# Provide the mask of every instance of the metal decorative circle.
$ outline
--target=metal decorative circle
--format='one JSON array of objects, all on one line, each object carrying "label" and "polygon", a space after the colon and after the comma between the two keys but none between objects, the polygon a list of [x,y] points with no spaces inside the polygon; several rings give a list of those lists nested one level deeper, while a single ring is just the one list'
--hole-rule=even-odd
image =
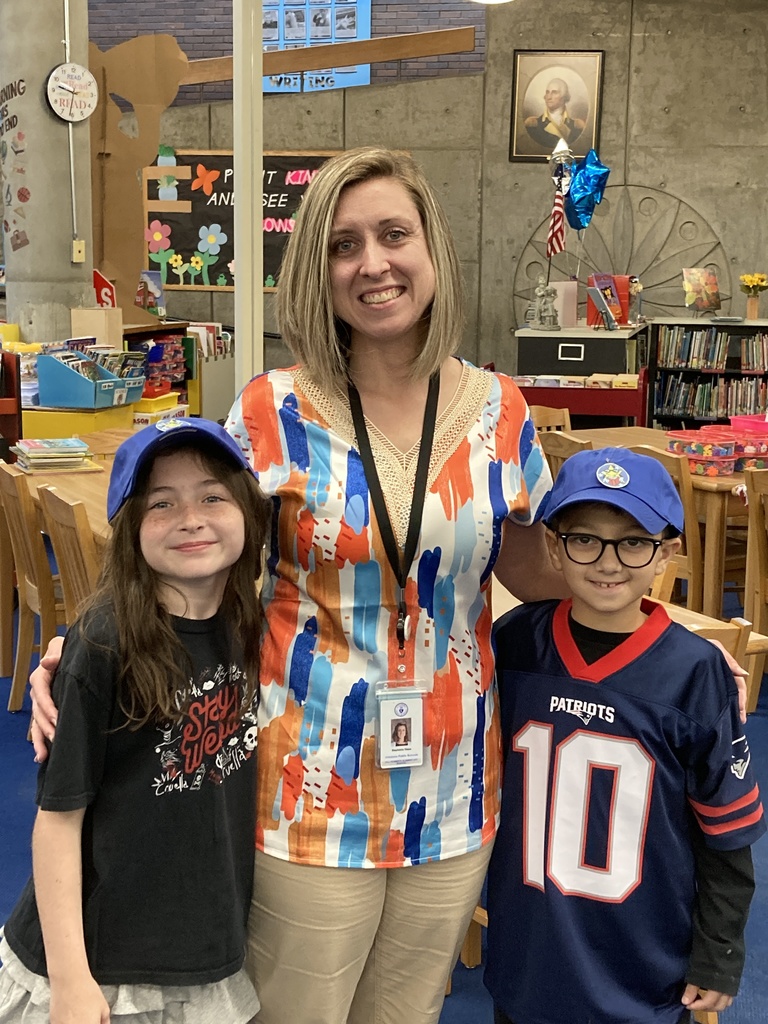
[{"label": "metal decorative circle", "polygon": [[[642,285],[642,314],[650,318],[685,316],[682,268],[705,267],[717,275],[722,307],[727,310],[732,295],[730,268],[721,242],[705,219],[684,201],[666,192],[642,186],[621,185],[606,187],[602,202],[596,206],[591,222],[580,234],[568,226],[566,236],[566,251],[553,257],[550,274],[551,281],[579,280],[579,317],[586,317],[586,287],[589,274],[598,273],[637,275]],[[549,212],[523,250],[514,279],[515,321],[522,324],[540,274],[547,275],[546,241],[549,223]],[[552,188],[546,188],[547,202],[553,198]],[[550,179],[542,177],[542,184]]]}]

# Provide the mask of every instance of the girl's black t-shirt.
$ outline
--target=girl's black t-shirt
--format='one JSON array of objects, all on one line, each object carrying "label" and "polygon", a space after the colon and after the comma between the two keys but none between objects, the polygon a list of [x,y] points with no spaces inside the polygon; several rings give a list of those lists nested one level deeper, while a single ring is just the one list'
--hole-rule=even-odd
[{"label": "girl's black t-shirt", "polygon": [[[62,812],[86,807],[82,833],[83,911],[86,947],[92,975],[101,984],[189,985],[216,982],[237,972],[242,967],[254,861],[256,726],[255,706],[237,721],[243,675],[241,654],[221,613],[208,620],[173,619],[173,625],[194,666],[186,692],[178,695],[179,706],[188,705],[182,722],[130,730],[117,701],[117,634],[113,613],[102,611],[87,618],[82,629],[70,629],[52,691],[60,712],[55,739],[39,774],[37,800],[41,810]],[[45,952],[32,879],[5,924],[5,937],[18,957],[33,972],[46,976]]]}]

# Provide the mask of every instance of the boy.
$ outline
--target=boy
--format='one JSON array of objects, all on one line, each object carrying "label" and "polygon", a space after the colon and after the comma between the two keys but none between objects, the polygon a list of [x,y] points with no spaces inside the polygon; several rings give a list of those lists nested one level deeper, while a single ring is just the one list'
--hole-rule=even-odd
[{"label": "boy", "polygon": [[676,1024],[689,1019],[690,1010],[726,1008],[737,990],[743,964],[743,932],[754,885],[749,845],[767,829],[738,713],[736,688],[719,650],[669,619],[664,609],[644,596],[679,546],[684,512],[670,476],[657,460],[618,448],[579,452],[565,462],[556,479],[545,516],[550,557],[571,591],[571,599],[520,606],[503,617],[496,628],[497,668],[505,759],[501,821],[488,878],[488,962],[484,980],[495,1001],[495,1024]]}]

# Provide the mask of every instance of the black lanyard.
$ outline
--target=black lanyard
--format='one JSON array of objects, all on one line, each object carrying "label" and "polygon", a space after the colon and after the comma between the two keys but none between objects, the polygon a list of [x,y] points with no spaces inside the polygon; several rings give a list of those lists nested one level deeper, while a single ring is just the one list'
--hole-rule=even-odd
[{"label": "black lanyard", "polygon": [[398,604],[397,637],[400,650],[404,649],[407,633],[407,608],[404,597],[406,582],[414,559],[420,530],[436,421],[439,395],[439,371],[430,378],[424,417],[406,541],[402,556],[396,541],[374,460],[359,393],[352,383],[347,384],[354,427],[367,482],[386,553],[399,587]]}]

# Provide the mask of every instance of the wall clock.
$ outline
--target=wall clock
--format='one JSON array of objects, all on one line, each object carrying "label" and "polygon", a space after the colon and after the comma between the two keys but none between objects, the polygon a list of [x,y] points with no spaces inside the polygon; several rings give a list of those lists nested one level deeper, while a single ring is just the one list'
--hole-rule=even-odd
[{"label": "wall clock", "polygon": [[73,62],[68,62],[57,66],[50,73],[46,82],[46,95],[52,111],[59,117],[68,122],[74,123],[84,121],[95,111],[98,101],[98,86],[95,78],[88,68]]}]

